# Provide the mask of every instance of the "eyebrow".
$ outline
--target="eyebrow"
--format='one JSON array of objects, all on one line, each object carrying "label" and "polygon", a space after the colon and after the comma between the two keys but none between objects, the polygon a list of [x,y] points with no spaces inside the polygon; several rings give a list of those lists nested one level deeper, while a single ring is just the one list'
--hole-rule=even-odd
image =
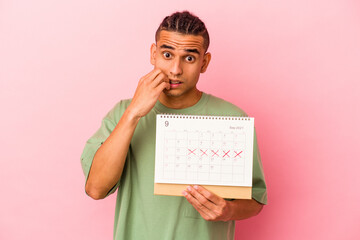
[{"label": "eyebrow", "polygon": [[[186,52],[196,53],[200,55],[200,51],[199,53],[198,49],[185,49]],[[171,50],[175,50],[175,48],[171,46],[164,44],[160,46],[160,48],[171,49]]]},{"label": "eyebrow", "polygon": [[196,53],[200,55],[200,52],[196,49],[185,49],[186,52]]}]

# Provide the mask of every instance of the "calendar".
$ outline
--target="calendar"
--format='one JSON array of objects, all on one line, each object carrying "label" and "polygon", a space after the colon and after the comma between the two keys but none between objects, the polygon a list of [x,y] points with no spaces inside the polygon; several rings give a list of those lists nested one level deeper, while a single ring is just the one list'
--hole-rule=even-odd
[{"label": "calendar", "polygon": [[156,122],[156,140],[155,163],[155,184],[161,183],[168,184],[193,184],[219,186],[235,186],[252,187],[253,150],[254,134],[254,118],[248,117],[207,116],[158,114]]}]

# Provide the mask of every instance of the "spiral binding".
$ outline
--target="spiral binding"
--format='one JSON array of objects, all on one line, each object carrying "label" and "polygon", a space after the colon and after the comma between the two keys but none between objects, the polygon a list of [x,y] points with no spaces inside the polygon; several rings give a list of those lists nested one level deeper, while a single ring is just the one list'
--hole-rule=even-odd
[{"label": "spiral binding", "polygon": [[159,118],[169,118],[173,119],[177,118],[182,119],[200,119],[219,120],[243,120],[248,121],[246,120],[251,120],[251,118],[247,116],[220,116],[202,115],[194,115],[176,114],[172,114],[164,113],[162,114],[157,114],[161,117]]}]

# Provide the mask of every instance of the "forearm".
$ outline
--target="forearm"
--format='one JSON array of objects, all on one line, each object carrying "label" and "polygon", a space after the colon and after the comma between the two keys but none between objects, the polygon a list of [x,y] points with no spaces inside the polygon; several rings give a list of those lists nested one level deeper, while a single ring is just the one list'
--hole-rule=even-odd
[{"label": "forearm", "polygon": [[140,79],[138,86],[132,99],[131,103],[124,113],[116,126],[109,136],[96,153],[93,160],[85,188],[88,195],[95,199],[100,199],[105,197],[110,190],[119,180],[122,174],[130,143],[136,127],[141,117],[145,116],[154,106],[159,96],[165,88],[170,89],[169,81],[166,75],[159,69],[155,69]]},{"label": "forearm", "polygon": [[112,132],[96,153],[94,157],[85,188],[86,191],[89,196],[95,199],[102,199],[119,180],[122,174],[131,139],[140,118],[135,116],[129,108],[124,113],[120,120]]},{"label": "forearm", "polygon": [[263,205],[259,203],[255,200],[253,199],[249,200],[243,199],[238,199],[231,201],[227,201],[228,204],[230,209],[231,215],[229,220],[240,220],[249,218],[253,216],[256,216],[262,209]]}]

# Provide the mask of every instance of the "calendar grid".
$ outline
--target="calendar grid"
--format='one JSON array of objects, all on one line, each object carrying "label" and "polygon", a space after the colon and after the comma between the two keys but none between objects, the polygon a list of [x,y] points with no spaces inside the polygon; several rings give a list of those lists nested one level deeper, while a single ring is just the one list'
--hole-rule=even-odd
[{"label": "calendar grid", "polygon": [[167,120],[160,122],[165,126],[157,128],[157,133],[163,137],[157,139],[157,150],[155,179],[157,183],[193,184],[223,185],[236,186],[245,186],[249,185],[249,168],[253,168],[249,164],[249,157],[251,156],[247,142],[249,138],[245,130],[213,128],[207,129],[203,126],[197,125],[193,127],[182,128],[170,126],[178,123],[173,121],[180,121],[179,119]]}]

